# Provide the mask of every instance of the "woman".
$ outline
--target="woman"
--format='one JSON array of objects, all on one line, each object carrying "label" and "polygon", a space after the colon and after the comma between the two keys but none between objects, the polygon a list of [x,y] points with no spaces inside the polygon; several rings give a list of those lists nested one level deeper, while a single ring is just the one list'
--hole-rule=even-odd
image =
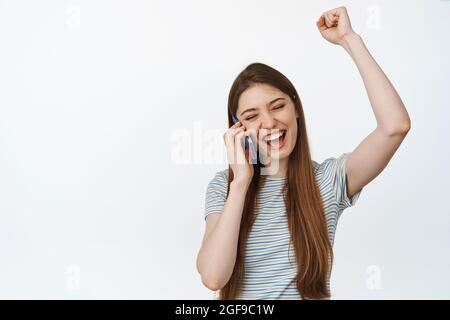
[{"label": "woman", "polygon": [[[342,46],[354,61],[364,82],[378,126],[351,153],[344,153],[337,158],[329,157],[319,164],[311,159],[302,105],[296,90],[289,80],[275,69],[260,63],[251,64],[237,76],[230,91],[228,105],[228,118],[230,127],[224,135],[229,163],[229,169],[218,172],[208,186],[206,198],[206,230],[197,259],[197,267],[204,285],[215,291],[220,290],[220,299],[330,299],[329,281],[333,259],[332,249],[337,221],[344,209],[355,204],[364,186],[374,179],[386,166],[410,129],[410,118],[400,98],[388,79],[369,53],[360,36],[353,31],[345,8],[341,7],[323,13],[317,22],[317,26],[322,36],[331,43]],[[253,137],[261,155],[257,161],[250,161],[248,150],[244,151],[242,143],[246,136]],[[233,116],[240,120],[233,125]]]}]

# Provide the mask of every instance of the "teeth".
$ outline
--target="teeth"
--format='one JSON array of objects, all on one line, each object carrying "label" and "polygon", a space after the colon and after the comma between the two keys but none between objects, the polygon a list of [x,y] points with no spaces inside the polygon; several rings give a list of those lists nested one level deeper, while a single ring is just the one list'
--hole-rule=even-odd
[{"label": "teeth", "polygon": [[284,131],[279,131],[279,132],[272,135],[269,135],[271,136],[265,138],[266,141],[272,141],[279,138],[279,137],[283,135]]}]

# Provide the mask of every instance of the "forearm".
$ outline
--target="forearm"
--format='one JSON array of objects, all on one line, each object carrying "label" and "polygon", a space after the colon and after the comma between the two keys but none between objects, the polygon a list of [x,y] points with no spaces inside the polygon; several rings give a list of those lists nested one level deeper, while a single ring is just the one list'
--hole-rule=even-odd
[{"label": "forearm", "polygon": [[199,253],[198,260],[199,269],[204,283],[209,283],[209,287],[213,287],[217,289],[221,288],[227,283],[231,276],[235,265],[241,220],[247,187],[249,186],[243,184],[231,182],[230,187],[230,191],[219,219],[214,228],[206,238]]},{"label": "forearm", "polygon": [[395,134],[399,132],[404,132],[408,130],[410,125],[410,120],[405,107],[401,99],[392,84],[373,58],[364,43],[361,37],[355,33],[350,33],[344,37],[342,46],[349,54],[355,63],[359,71],[365,86],[377,123],[377,127],[385,131],[389,134]]}]

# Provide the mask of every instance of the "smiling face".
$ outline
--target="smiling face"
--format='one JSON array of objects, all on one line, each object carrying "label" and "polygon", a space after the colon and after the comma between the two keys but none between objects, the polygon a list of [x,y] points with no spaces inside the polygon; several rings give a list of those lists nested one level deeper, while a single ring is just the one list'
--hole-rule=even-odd
[{"label": "smiling face", "polygon": [[247,89],[240,95],[238,103],[238,108],[236,113],[237,117],[244,127],[254,135],[258,137],[257,141],[262,153],[272,159],[286,160],[294,148],[297,138],[297,115],[294,104],[290,96],[286,94],[277,88],[267,84],[255,84]]}]

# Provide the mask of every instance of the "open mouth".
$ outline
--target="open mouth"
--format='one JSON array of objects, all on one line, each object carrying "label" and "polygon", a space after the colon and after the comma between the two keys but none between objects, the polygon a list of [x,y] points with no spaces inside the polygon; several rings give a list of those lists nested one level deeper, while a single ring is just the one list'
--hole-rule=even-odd
[{"label": "open mouth", "polygon": [[286,137],[286,130],[280,130],[275,133],[269,135],[265,137],[265,140],[269,148],[274,149],[279,149],[283,147],[285,143]]}]

